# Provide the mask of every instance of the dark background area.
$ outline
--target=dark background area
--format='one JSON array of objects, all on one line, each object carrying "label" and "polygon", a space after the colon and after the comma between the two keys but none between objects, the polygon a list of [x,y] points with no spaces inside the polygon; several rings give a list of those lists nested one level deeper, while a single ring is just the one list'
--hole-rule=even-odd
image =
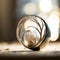
[{"label": "dark background area", "polygon": [[0,41],[10,42],[11,41],[16,40],[16,20],[14,16],[14,13],[16,5],[16,0],[0,0]]}]

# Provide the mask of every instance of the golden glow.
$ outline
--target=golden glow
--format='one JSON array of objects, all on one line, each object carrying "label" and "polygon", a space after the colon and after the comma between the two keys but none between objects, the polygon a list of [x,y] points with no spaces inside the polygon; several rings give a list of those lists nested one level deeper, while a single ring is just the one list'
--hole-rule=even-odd
[{"label": "golden glow", "polygon": [[14,43],[10,44],[6,43],[0,43],[0,50],[3,51],[26,51],[30,50],[26,48],[22,45],[18,43]]},{"label": "golden glow", "polygon": [[40,0],[39,5],[39,7],[42,12],[47,13],[51,11],[52,9],[52,1],[50,0]]},{"label": "golden glow", "polygon": [[[0,43],[0,51],[33,51],[31,50],[26,48],[22,45],[18,43],[6,44],[8,43]],[[45,52],[54,51],[60,51],[60,43],[58,42],[53,43],[55,42],[47,44],[44,48],[43,48],[39,50]]]},{"label": "golden glow", "polygon": [[24,13],[25,13],[29,15],[34,14],[36,11],[36,7],[35,3],[28,3],[23,7]]},{"label": "golden glow", "polygon": [[52,41],[56,41],[59,36],[59,18],[58,13],[60,12],[57,11],[53,11],[50,15],[47,22],[48,22],[48,25],[51,33],[51,37],[49,39]]},{"label": "golden glow", "polygon": [[60,43],[58,42],[53,43],[55,42],[51,43],[50,43],[46,45],[43,49],[41,49],[39,50],[45,52],[54,51],[60,51]]}]

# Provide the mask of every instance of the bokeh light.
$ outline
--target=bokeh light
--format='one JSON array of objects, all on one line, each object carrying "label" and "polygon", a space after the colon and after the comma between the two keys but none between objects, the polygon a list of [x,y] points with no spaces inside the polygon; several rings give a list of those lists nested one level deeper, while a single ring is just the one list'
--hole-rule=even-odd
[{"label": "bokeh light", "polygon": [[50,15],[47,22],[50,30],[51,36],[49,39],[52,41],[56,41],[58,39],[59,35],[59,14],[58,13],[60,12],[56,11],[53,11]]},{"label": "bokeh light", "polygon": [[52,9],[52,1],[50,0],[40,0],[39,5],[39,9],[40,7],[41,12],[47,13],[51,11]]},{"label": "bokeh light", "polygon": [[36,4],[31,2],[26,4],[25,4],[23,8],[24,13],[28,15],[31,15],[35,13],[37,9],[36,6]]}]

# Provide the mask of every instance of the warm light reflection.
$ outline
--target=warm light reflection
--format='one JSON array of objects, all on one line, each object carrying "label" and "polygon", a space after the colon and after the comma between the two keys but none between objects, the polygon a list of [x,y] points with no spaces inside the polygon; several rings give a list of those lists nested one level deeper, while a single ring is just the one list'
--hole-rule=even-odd
[{"label": "warm light reflection", "polygon": [[[31,50],[26,48],[22,45],[18,43],[14,43],[10,44],[6,43],[0,43],[0,51],[3,51],[1,52],[6,51],[33,51]],[[60,43],[58,42],[53,43],[55,42],[47,44],[44,48],[43,48],[39,50],[45,52],[54,51],[60,51]]]},{"label": "warm light reflection", "polygon": [[23,8],[24,13],[30,15],[35,13],[37,8],[36,7],[35,3],[34,3],[30,2],[32,3],[27,3]]},{"label": "warm light reflection", "polygon": [[56,41],[59,36],[59,14],[58,13],[60,12],[56,11],[53,11],[50,15],[48,19],[47,23],[49,27],[51,35],[49,39],[52,41]]},{"label": "warm light reflection", "polygon": [[30,50],[26,48],[22,45],[18,43],[10,43],[12,44],[4,43],[0,43],[0,51],[26,51]]},{"label": "warm light reflection", "polygon": [[55,42],[47,44],[43,49],[39,50],[45,52],[54,51],[60,51],[60,43],[58,42],[53,43]]},{"label": "warm light reflection", "polygon": [[50,0],[40,0],[39,5],[39,7],[42,12],[47,13],[51,11],[52,9],[52,1]]}]

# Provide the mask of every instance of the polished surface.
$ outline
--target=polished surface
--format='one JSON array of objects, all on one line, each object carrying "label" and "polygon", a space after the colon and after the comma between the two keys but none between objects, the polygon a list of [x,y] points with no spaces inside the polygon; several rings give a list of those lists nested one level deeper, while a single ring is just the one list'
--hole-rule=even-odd
[{"label": "polished surface", "polygon": [[[1,42],[0,45],[0,52],[4,52],[7,51],[5,52],[14,51],[27,51],[25,52],[29,51],[33,51],[25,47],[21,44],[18,42],[9,43],[5,42]],[[58,51],[60,51],[60,42],[50,42],[46,44],[46,46],[40,48],[39,52],[42,52],[40,51],[45,52]]]},{"label": "polished surface", "polygon": [[40,51],[33,51],[26,48],[22,45],[17,42],[13,42],[15,43],[9,43],[11,44],[5,43],[0,43],[0,58],[1,60],[4,59],[2,60],[8,59],[6,60],[11,59],[15,59],[13,60],[17,59],[15,60],[19,59],[17,60],[21,59],[25,59],[23,60],[27,59],[31,59],[38,60],[42,59],[43,60],[48,59],[48,60],[52,59],[59,60],[60,58],[60,43],[58,42],[52,42],[48,44],[47,43],[47,47],[46,45],[43,49],[40,49]]}]

